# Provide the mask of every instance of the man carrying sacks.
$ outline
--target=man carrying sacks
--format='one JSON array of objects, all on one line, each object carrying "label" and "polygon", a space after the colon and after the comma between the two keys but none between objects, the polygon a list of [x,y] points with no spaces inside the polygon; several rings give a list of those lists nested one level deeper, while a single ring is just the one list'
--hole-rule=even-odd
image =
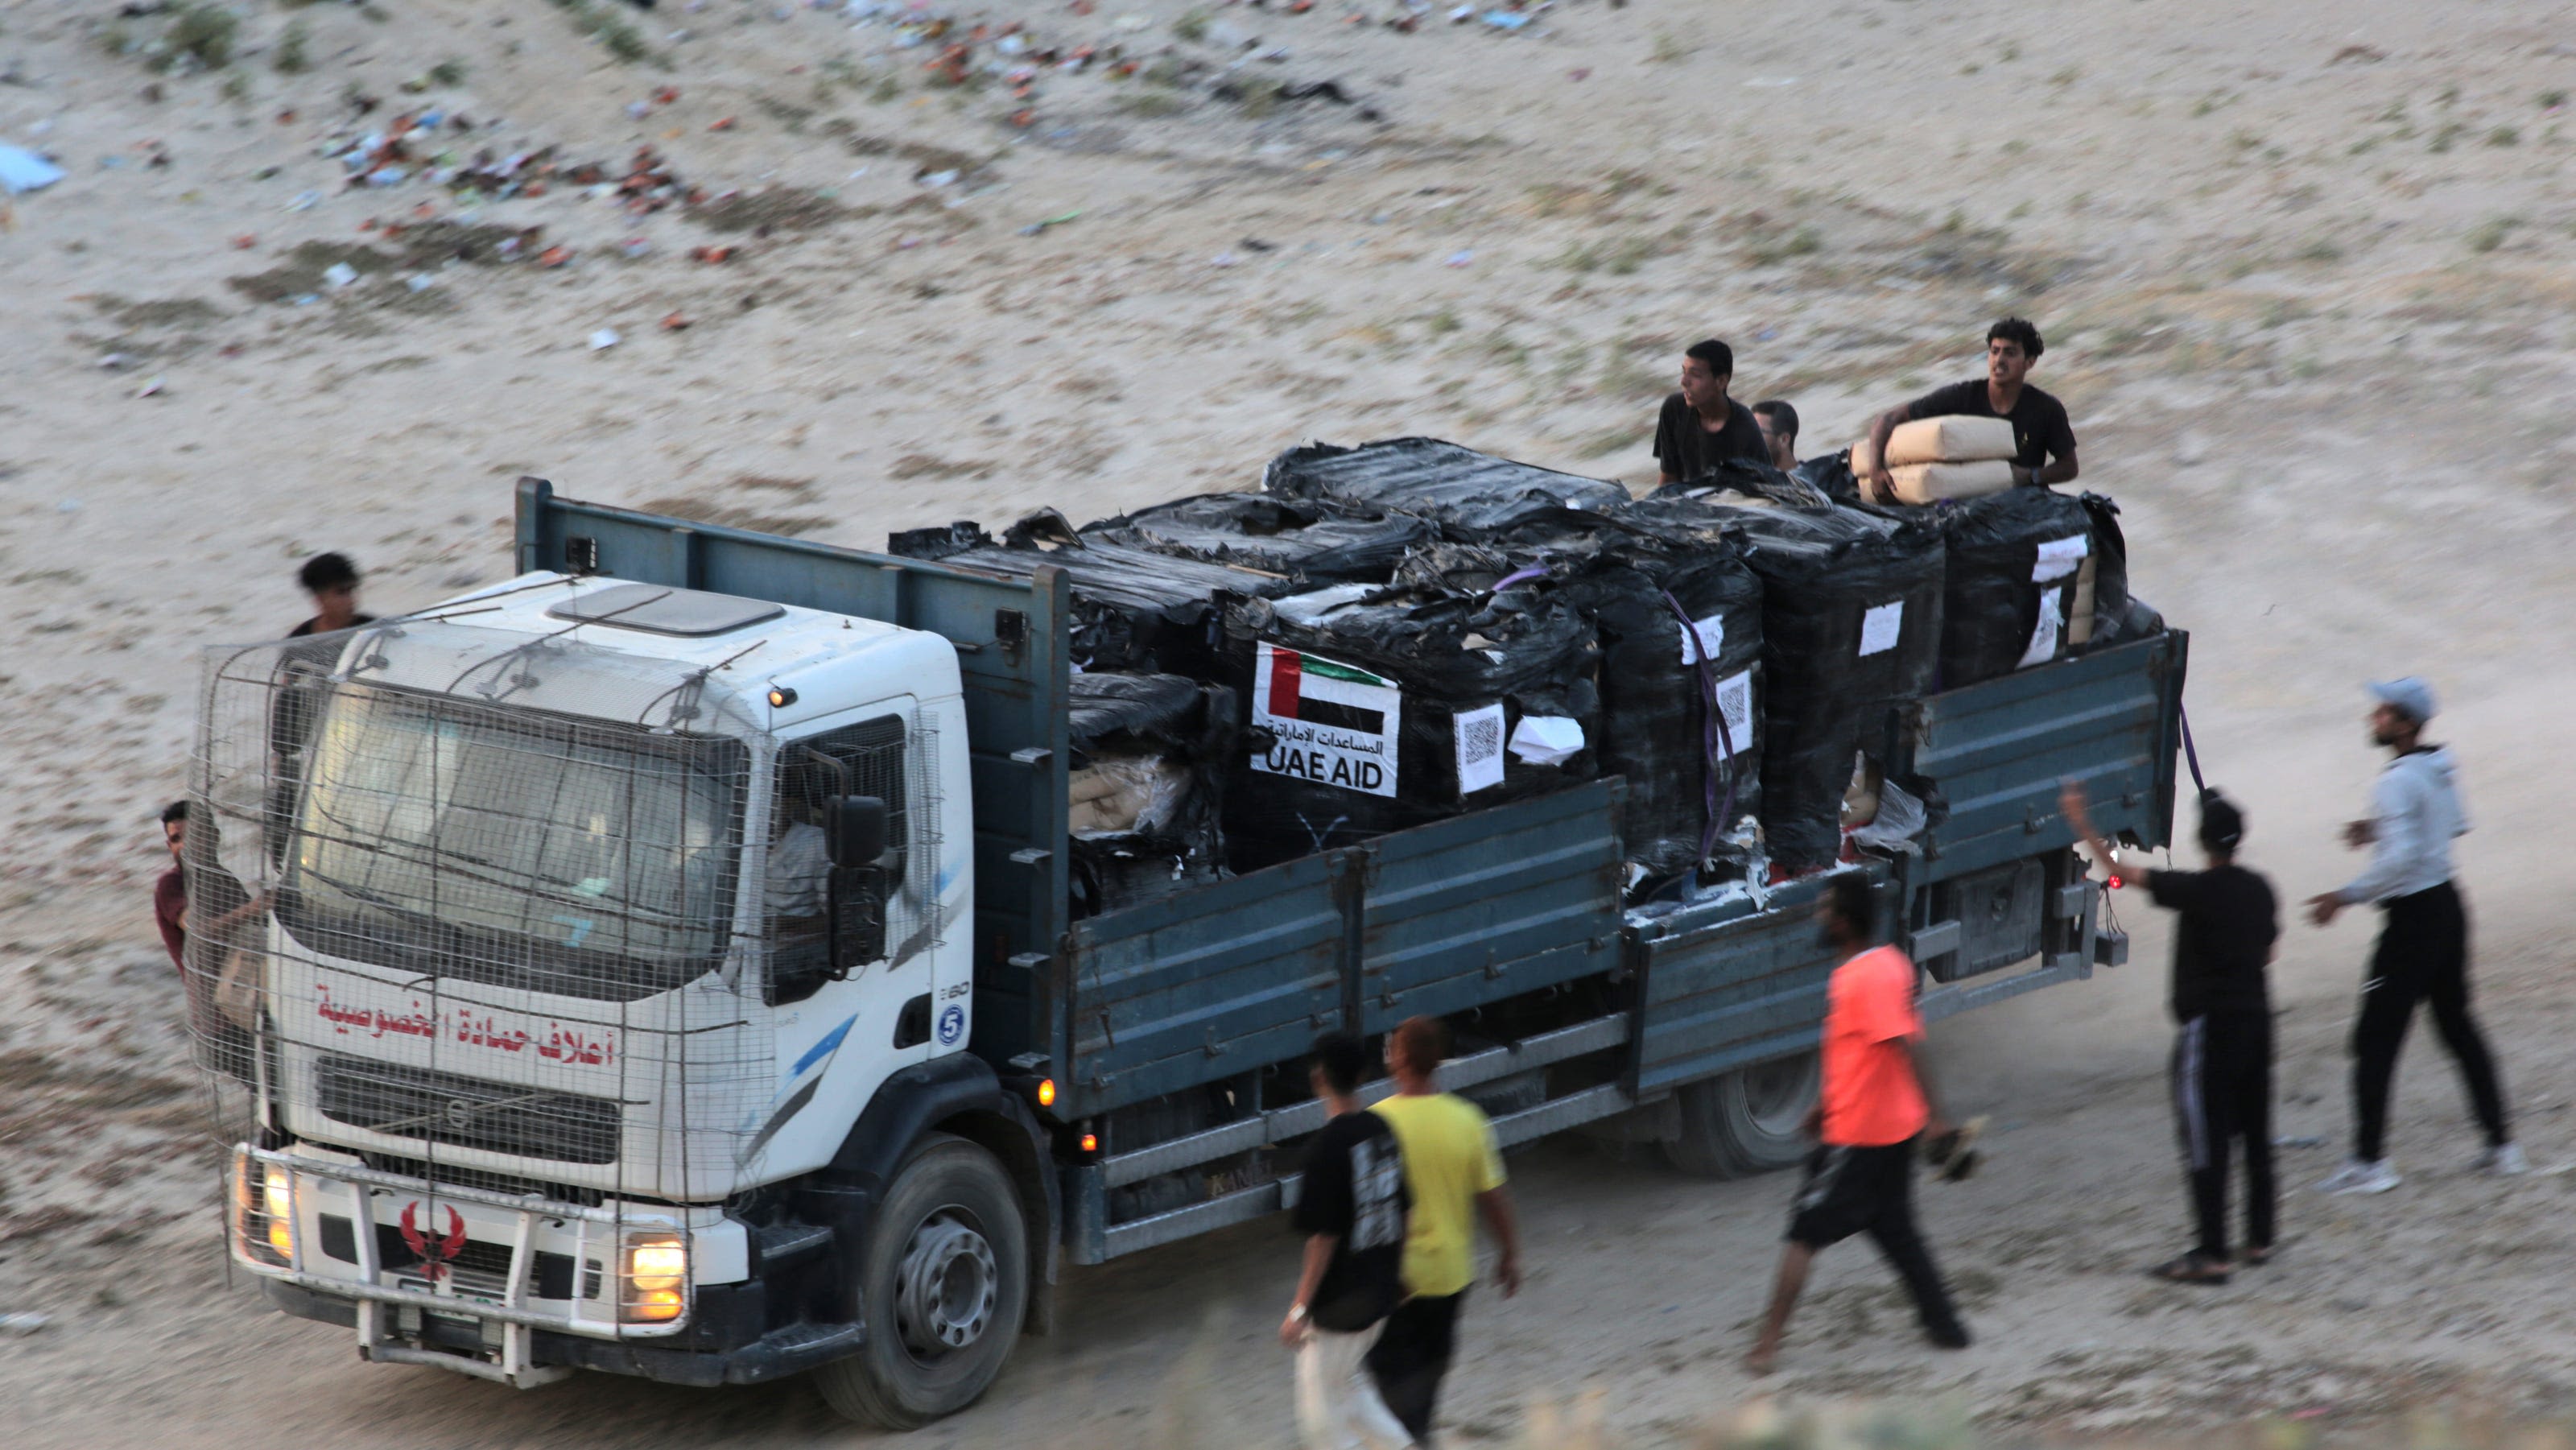
[{"label": "man carrying sacks", "polygon": [[[2027,320],[2009,317],[1992,324],[1987,333],[1987,377],[1946,386],[1877,416],[1867,439],[1854,450],[1850,465],[1875,500],[1922,503],[2021,486],[2069,483],[2078,477],[2077,445],[2064,405],[2053,396],[2027,383],[2027,373],[2045,349],[2037,328]],[[2010,426],[2010,438],[1991,426],[1948,420],[1999,419]],[[1910,428],[1926,420],[1944,421]]]}]

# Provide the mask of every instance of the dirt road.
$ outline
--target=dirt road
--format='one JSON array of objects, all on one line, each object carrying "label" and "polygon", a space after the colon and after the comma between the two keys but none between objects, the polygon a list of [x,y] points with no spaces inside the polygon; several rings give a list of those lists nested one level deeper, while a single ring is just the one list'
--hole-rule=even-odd
[{"label": "dirt road", "polygon": [[[1020,53],[989,30],[949,84],[950,33],[910,47],[890,21],[767,3],[593,9],[637,28],[638,64],[552,6],[246,7],[222,67],[150,69],[172,17],[0,2],[0,143],[52,150],[71,175],[7,202],[0,242],[0,686],[0,842],[0,1309],[48,1312],[50,1327],[0,1344],[13,1445],[632,1445],[853,1439],[802,1385],[700,1394],[593,1376],[530,1395],[353,1361],[343,1334],[265,1313],[215,1258],[212,1182],[146,898],[160,858],[149,813],[181,783],[195,648],[293,624],[292,564],[324,546],[357,553],[376,608],[410,607],[501,573],[509,478],[866,545],[890,528],[1058,505],[1080,518],[1196,488],[1244,487],[1283,445],[1425,432],[1635,484],[1678,347],[1712,331],[1736,342],[1739,396],[1794,398],[1813,453],[1840,446],[1871,410],[1970,370],[1990,314],[2030,314],[2051,344],[2035,379],[2070,402],[2089,485],[2123,501],[2139,591],[2194,633],[2190,704],[2205,763],[2252,812],[2251,857],[2297,898],[2350,866],[2330,837],[2367,788],[2360,679],[2410,669],[2440,681],[2478,827],[2462,854],[2480,932],[2477,982],[2539,1174],[2501,1187],[2459,1172],[2473,1145],[2448,1067],[2426,1037],[2404,1065],[2394,1150],[2409,1184],[2368,1202],[2292,1197],[2279,1265],[2207,1293],[2150,1286],[2137,1270],[2179,1246],[2184,1211],[2162,1096],[2161,924],[2129,898],[2135,965],[1941,1026],[1935,1044],[1956,1106],[1998,1119],[1989,1171],[1926,1199],[1928,1225],[1982,1341],[1959,1356],[1917,1348],[1878,1266],[1857,1247],[1828,1257],[1775,1387],[1785,1400],[1928,1394],[1990,1425],[2080,1434],[2291,1413],[2369,1424],[2457,1398],[2522,1411],[2576,1408],[2576,1325],[2559,1286],[2576,1238],[2563,862],[2575,844],[2557,726],[2576,699],[2570,397],[2570,54],[2561,8],[2071,3],[1857,3],[1784,14],[1728,3],[1562,3],[1522,30],[1323,7],[988,4],[983,17],[1026,22]],[[1733,1365],[1771,1257],[1787,1183],[1700,1184],[1572,1142],[1513,1160],[1533,1247],[1528,1291],[1474,1304],[1451,1416],[1468,1440],[1514,1436],[1530,1403],[1598,1393],[1614,1431],[1663,1444],[1749,1392]],[[1068,1279],[1060,1336],[1028,1345],[987,1403],[915,1444],[1284,1444],[1287,1369],[1268,1338],[1291,1267],[1281,1233],[1260,1224]],[[2284,947],[2282,1134],[2341,1139],[2343,1033],[2368,920]],[[618,183],[647,144],[679,175],[675,205],[637,215],[564,172],[546,195],[466,195],[420,171],[550,146]],[[342,153],[431,108],[443,114],[391,181],[350,187]],[[2294,1185],[2333,1166],[2325,1146],[2286,1153]]]}]

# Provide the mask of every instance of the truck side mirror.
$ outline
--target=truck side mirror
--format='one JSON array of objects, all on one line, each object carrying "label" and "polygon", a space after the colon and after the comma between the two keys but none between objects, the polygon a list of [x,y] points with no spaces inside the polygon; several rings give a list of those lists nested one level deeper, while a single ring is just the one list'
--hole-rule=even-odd
[{"label": "truck side mirror", "polygon": [[884,854],[888,843],[888,813],[883,799],[871,796],[839,796],[829,802],[826,821],[827,851],[832,864],[839,869],[854,869],[872,865]]}]

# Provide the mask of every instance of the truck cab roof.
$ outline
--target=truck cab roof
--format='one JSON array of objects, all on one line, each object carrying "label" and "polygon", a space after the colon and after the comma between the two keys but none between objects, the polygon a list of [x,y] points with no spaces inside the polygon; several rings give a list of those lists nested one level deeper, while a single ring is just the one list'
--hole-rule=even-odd
[{"label": "truck cab roof", "polygon": [[[935,697],[960,690],[955,649],[938,634],[773,601],[594,576],[536,572],[469,593],[368,630],[374,653],[351,664],[357,678],[446,694],[473,695],[545,710],[695,731],[795,733],[797,725],[895,695]],[[553,651],[568,664],[511,669],[509,660],[531,650]],[[693,701],[680,705],[676,685],[696,681]]]}]

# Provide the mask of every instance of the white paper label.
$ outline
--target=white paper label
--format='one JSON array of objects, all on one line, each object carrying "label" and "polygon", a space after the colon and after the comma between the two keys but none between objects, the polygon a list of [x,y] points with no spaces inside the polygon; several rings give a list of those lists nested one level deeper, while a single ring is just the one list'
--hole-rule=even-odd
[{"label": "white paper label", "polygon": [[1722,616],[1713,616],[1694,622],[1691,628],[1680,631],[1680,663],[1686,667],[1696,666],[1701,660],[1701,651],[1704,646],[1711,663],[1723,654],[1724,625]]},{"label": "white paper label", "polygon": [[1552,766],[1563,762],[1581,751],[1585,743],[1584,733],[1578,721],[1568,717],[1524,716],[1512,732],[1509,747],[1514,755],[1533,765]]},{"label": "white paper label", "polygon": [[1864,657],[1889,650],[1896,646],[1901,635],[1903,608],[1903,600],[1898,600],[1869,609],[1864,615],[1857,654]]},{"label": "white paper label", "polygon": [[1394,682],[1364,670],[1261,641],[1256,648],[1252,721],[1275,737],[1269,750],[1250,759],[1253,770],[1385,797],[1396,795],[1401,692]]},{"label": "white paper label", "polygon": [[2045,542],[2038,547],[2032,577],[2035,583],[2049,583],[2073,573],[2089,552],[2089,537],[2079,535]]},{"label": "white paper label", "polygon": [[2042,593],[2033,633],[2017,668],[2026,668],[2050,662],[2057,654],[2063,623],[2060,592],[2052,588]]},{"label": "white paper label", "polygon": [[1717,686],[1716,701],[1725,725],[1727,746],[1732,753],[1741,754],[1752,749],[1754,741],[1754,723],[1751,672],[1747,670],[1721,680]]},{"label": "white paper label", "polygon": [[1455,749],[1460,794],[1464,795],[1502,783],[1505,773],[1503,750],[1504,709],[1500,702],[1481,708],[1460,712],[1454,716]]}]

